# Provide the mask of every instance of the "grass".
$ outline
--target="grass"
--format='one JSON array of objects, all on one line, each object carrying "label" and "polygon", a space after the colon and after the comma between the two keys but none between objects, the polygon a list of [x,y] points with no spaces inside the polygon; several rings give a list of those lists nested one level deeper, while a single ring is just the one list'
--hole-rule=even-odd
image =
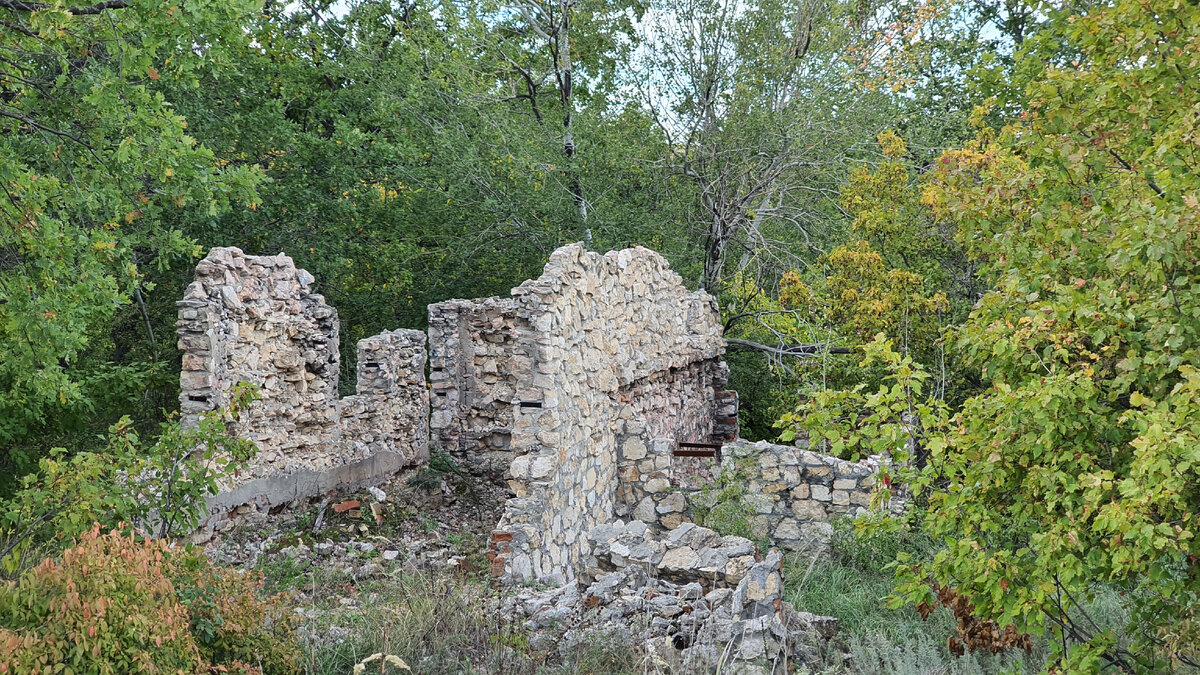
[{"label": "grass", "polygon": [[308,650],[305,675],[339,675],[350,672],[355,664],[374,653],[392,654],[404,660],[416,673],[521,673],[554,675],[560,673],[642,673],[642,656],[613,636],[596,635],[564,656],[559,654],[555,644],[535,646],[523,625],[502,618],[497,591],[475,580],[446,573],[426,572],[397,572],[357,587],[357,607],[341,607],[315,602],[330,609],[311,613],[306,632],[319,637]]},{"label": "grass", "polygon": [[[890,611],[882,601],[893,589],[892,575],[887,565],[901,549],[919,555],[932,553],[935,543],[912,533],[857,535],[847,521],[835,522],[829,557],[822,558],[793,554],[784,559],[785,599],[801,610],[839,618],[839,637],[849,658],[835,652],[828,655],[823,673],[851,673],[866,675],[987,675],[1004,672],[1025,673],[1041,672],[1052,652],[1045,637],[1035,637],[1031,653],[1015,650],[998,655],[979,653],[956,657],[947,650],[947,638],[955,634],[955,619],[948,609],[938,607],[924,622],[910,606]],[[1129,615],[1116,591],[1097,585],[1094,597],[1081,609],[1104,630],[1118,631],[1127,624]]]}]

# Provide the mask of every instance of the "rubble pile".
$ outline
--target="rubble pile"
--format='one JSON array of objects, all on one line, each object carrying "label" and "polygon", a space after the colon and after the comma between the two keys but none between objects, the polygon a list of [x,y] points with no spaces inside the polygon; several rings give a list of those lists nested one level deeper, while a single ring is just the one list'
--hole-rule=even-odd
[{"label": "rubble pile", "polygon": [[528,617],[526,624],[531,631],[559,631],[558,647],[565,652],[594,633],[613,634],[630,643],[640,645],[659,665],[676,672],[758,673],[787,672],[790,661],[812,660],[820,647],[837,633],[836,619],[797,612],[783,602],[782,555],[775,549],[762,556],[751,541],[687,523],[669,532],[659,533],[641,521],[618,521],[593,528],[587,535],[586,573],[580,586],[570,585],[548,591],[527,590],[518,596],[519,610]]}]

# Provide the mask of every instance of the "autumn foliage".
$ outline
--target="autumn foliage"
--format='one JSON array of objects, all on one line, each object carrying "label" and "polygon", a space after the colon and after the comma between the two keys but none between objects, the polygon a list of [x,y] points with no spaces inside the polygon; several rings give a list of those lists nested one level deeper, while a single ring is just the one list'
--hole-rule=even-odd
[{"label": "autumn foliage", "polygon": [[145,540],[113,530],[103,534],[97,524],[56,560],[49,558],[0,590],[0,673],[7,675],[38,673],[93,673],[97,674],[238,672],[252,674],[297,672],[298,653],[293,642],[280,634],[291,627],[278,601],[258,599],[256,578],[211,568],[202,554],[171,549],[163,540]]}]

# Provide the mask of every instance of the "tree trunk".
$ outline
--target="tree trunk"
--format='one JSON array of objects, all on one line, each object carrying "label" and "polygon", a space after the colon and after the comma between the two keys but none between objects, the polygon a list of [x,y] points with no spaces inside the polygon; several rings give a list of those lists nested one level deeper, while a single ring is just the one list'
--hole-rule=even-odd
[{"label": "tree trunk", "polygon": [[586,202],[584,198],[582,184],[578,169],[574,166],[576,150],[573,135],[572,63],[570,49],[570,27],[571,11],[575,0],[559,0],[561,18],[557,35],[557,59],[559,72],[560,98],[563,109],[563,150],[570,173],[569,187],[575,207],[579,214],[581,223],[586,224],[588,215]]}]

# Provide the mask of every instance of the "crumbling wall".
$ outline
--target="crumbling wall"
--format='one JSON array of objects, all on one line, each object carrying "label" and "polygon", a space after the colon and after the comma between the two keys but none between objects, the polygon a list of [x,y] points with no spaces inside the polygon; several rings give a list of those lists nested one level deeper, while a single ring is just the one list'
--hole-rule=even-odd
[{"label": "crumbling wall", "polygon": [[[509,469],[510,485],[516,494],[492,538],[493,572],[510,578],[561,581],[573,579],[582,562],[581,534],[612,518],[617,504],[618,420],[627,406],[626,418],[636,419],[635,411],[647,412],[662,429],[676,433],[710,435],[717,397],[714,385],[724,347],[715,299],[702,291],[689,293],[661,255],[640,247],[599,255],[574,244],[554,251],[542,276],[513,289],[517,344],[530,366],[517,383],[511,442],[515,457]],[[668,420],[666,401],[684,405]],[[683,386],[689,372],[702,381]]]},{"label": "crumbling wall", "polygon": [[665,659],[679,672],[714,672],[759,673],[788,672],[798,652],[820,649],[837,631],[837,619],[796,612],[785,600],[780,551],[759,552],[749,539],[724,535],[688,522],[666,533],[657,532],[642,522],[618,520],[587,532],[588,553],[584,579],[593,580],[579,596],[581,628],[569,631],[564,640],[577,639],[580,632],[593,631],[622,634]]},{"label": "crumbling wall", "polygon": [[708,442],[712,435],[717,403],[717,393],[722,392],[728,380],[728,366],[722,361],[710,359],[688,364],[684,367],[654,373],[620,388],[615,397],[618,402],[630,404],[633,415],[643,421],[649,434],[655,438],[670,438],[677,441]]},{"label": "crumbling wall", "polygon": [[311,288],[315,279],[286,256],[248,256],[236,248],[215,248],[196,266],[196,278],[179,304],[179,347],[184,351],[181,378],[181,411],[184,424],[195,424],[199,414],[227,405],[232,388],[241,381],[254,387],[259,398],[230,426],[234,433],[255,443],[259,450],[246,472],[227,484],[208,506],[216,513],[247,503],[265,507],[343,486],[360,485],[424,460],[428,451],[428,395],[424,380],[424,334],[418,331],[393,331],[359,341],[359,393],[339,402],[337,391],[339,365],[337,313]]},{"label": "crumbling wall", "polygon": [[407,459],[406,466],[422,462],[428,457],[428,423],[429,399],[425,376],[426,351],[424,332],[413,330],[394,330],[360,340],[357,345],[357,371],[356,394],[339,400],[336,413],[339,420],[338,439],[343,462],[356,462],[385,452]]},{"label": "crumbling wall", "polygon": [[[724,446],[721,472],[732,472],[738,481],[744,481],[747,495],[743,498],[752,511],[750,524],[755,537],[768,537],[774,545],[791,551],[823,546],[832,532],[830,521],[840,516],[853,517],[871,508],[876,475],[881,461],[875,457],[861,462],[852,462],[809,451],[801,447],[775,445],[762,441],[754,443],[743,440]],[[886,503],[876,500],[876,507],[897,510],[904,506],[897,496]]]},{"label": "crumbling wall", "polygon": [[193,421],[199,413],[228,405],[231,388],[241,380],[257,387],[259,398],[234,426],[239,435],[258,444],[260,452],[255,465],[259,470],[286,462],[304,463],[316,469],[329,452],[323,447],[336,424],[337,377],[339,365],[337,311],[325,304],[323,296],[311,292],[312,277],[285,256],[245,256],[236,248],[215,248],[196,267],[196,277],[179,303],[178,341],[183,353],[181,381],[181,411],[185,423]]},{"label": "crumbling wall", "polygon": [[637,420],[625,421],[618,438],[618,468],[619,484],[614,514],[619,518],[639,520],[656,530],[670,530],[692,520],[689,510],[688,496],[690,492],[677,475],[678,458],[673,456],[677,446],[674,440],[666,438],[651,439],[645,434],[629,432],[637,430]]},{"label": "crumbling wall", "polygon": [[513,458],[511,439],[517,382],[531,377],[531,361],[523,354],[517,339],[516,301],[511,298],[486,298],[475,300],[452,300],[429,305],[430,378],[432,397],[431,429],[433,447],[446,452],[474,473],[499,477],[505,473]]}]

